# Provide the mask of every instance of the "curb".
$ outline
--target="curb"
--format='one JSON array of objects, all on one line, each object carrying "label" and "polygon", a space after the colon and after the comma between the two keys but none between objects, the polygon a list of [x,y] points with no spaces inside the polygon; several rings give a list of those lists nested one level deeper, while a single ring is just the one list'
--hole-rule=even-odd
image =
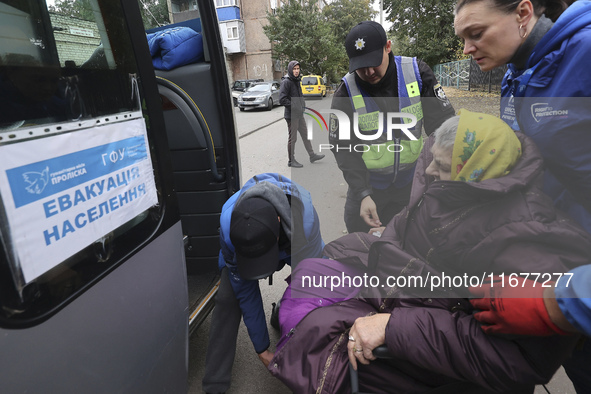
[{"label": "curb", "polygon": [[276,123],[280,121],[285,118],[281,118],[259,127],[253,130],[247,132],[241,135],[239,135],[238,139],[242,139],[242,138],[252,134],[264,128]]}]

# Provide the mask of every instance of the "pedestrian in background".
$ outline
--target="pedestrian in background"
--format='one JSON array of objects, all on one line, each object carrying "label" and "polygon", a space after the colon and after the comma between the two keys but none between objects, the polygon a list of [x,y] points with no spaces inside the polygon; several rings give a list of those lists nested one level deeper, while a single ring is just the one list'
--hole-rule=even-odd
[{"label": "pedestrian in background", "polygon": [[289,63],[287,75],[283,77],[280,89],[280,104],[284,106],[284,117],[288,126],[288,167],[299,168],[304,166],[295,159],[295,145],[297,141],[297,133],[299,132],[305,148],[308,154],[311,163],[323,159],[325,155],[315,153],[311,144],[307,137],[307,129],[303,114],[305,107],[305,100],[302,93],[300,84],[301,76],[301,70],[299,62],[294,60]]}]

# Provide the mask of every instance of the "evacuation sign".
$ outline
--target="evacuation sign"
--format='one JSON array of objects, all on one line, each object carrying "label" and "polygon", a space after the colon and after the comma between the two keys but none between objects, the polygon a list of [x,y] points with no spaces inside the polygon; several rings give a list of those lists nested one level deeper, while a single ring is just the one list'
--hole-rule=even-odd
[{"label": "evacuation sign", "polygon": [[151,207],[157,204],[157,195],[144,120],[140,117],[132,120],[104,125],[34,140],[0,146],[0,191],[8,219],[9,236],[13,241],[26,284]]}]

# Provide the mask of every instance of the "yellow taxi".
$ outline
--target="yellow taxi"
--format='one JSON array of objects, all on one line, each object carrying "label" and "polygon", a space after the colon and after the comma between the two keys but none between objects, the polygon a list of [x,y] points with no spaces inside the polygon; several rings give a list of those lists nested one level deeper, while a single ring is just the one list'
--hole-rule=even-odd
[{"label": "yellow taxi", "polygon": [[326,97],[326,86],[321,76],[315,75],[307,75],[302,77],[301,81],[301,85],[302,93],[304,97]]}]

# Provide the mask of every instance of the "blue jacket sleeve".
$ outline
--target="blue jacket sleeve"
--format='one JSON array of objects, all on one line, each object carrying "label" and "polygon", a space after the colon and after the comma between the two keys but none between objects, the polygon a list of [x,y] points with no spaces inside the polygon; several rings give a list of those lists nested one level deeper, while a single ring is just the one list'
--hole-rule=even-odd
[{"label": "blue jacket sleeve", "polygon": [[591,265],[587,265],[578,267],[569,272],[572,276],[569,281],[569,274],[560,278],[555,289],[556,300],[563,314],[572,325],[580,331],[591,336]]},{"label": "blue jacket sleeve", "polygon": [[234,293],[239,302],[240,307],[242,311],[244,322],[256,352],[259,354],[266,350],[270,346],[270,341],[263,306],[262,298],[257,280],[244,280],[234,270],[230,269],[229,276]]},{"label": "blue jacket sleeve", "polygon": [[269,347],[270,342],[266,324],[261,294],[259,288],[258,281],[245,281],[239,275],[235,262],[235,251],[233,246],[229,237],[229,231],[232,209],[240,193],[236,193],[224,204],[220,220],[220,250],[218,264],[220,270],[226,266],[228,269],[230,282],[236,298],[239,302],[243,317],[243,319],[256,352],[261,353]]},{"label": "blue jacket sleeve", "polygon": [[[546,51],[545,55],[537,62],[535,70],[522,97],[515,97],[515,104],[520,128],[529,136],[533,138],[544,159],[545,166],[570,194],[572,198],[565,199],[556,193],[561,190],[550,190],[545,179],[543,190],[553,198],[557,207],[567,212],[572,204],[578,205],[586,210],[580,210],[571,216],[589,231],[591,224],[591,154],[588,148],[591,138],[591,118],[589,114],[589,93],[591,86],[587,70],[579,65],[591,63],[591,30],[581,29],[568,38],[566,35],[554,37],[557,41],[563,39],[560,46],[550,50],[550,44],[544,48],[538,47],[539,55],[532,55],[532,59],[540,57]],[[588,1],[576,6],[589,8]]]},{"label": "blue jacket sleeve", "polygon": [[[535,129],[538,134],[532,136],[541,152],[548,170],[572,193],[578,203],[587,209],[589,215],[591,216],[591,153],[585,148],[591,140],[589,132],[591,125],[591,119],[588,114],[589,101],[582,98],[549,98],[545,101],[557,108],[568,108],[569,117],[565,119],[561,118],[547,121],[541,120]],[[529,118],[527,124],[533,124]]]}]

